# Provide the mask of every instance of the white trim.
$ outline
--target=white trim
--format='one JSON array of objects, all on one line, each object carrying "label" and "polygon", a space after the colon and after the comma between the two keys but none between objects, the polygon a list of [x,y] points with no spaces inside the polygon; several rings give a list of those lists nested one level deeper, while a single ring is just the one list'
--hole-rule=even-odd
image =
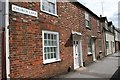
[{"label": "white trim", "polygon": [[61,61],[61,59],[55,60],[57,59],[50,59],[52,60],[47,60],[43,61],[43,64],[46,64],[56,62]]},{"label": "white trim", "polygon": [[92,38],[96,38],[98,36],[91,36]]},{"label": "white trim", "polygon": [[88,55],[91,55],[92,53],[93,52],[88,52]]},{"label": "white trim", "polygon": [[99,52],[101,53],[103,51],[100,50]]},{"label": "white trim", "polygon": [[[54,62],[61,61],[60,57],[59,44],[59,33],[58,32],[48,31],[42,30],[42,38],[43,50],[43,64],[51,63]],[[44,54],[44,33],[53,34],[57,35],[57,53],[56,51],[57,55],[55,56],[58,58],[56,58],[45,60],[44,57],[45,59]]]},{"label": "white trim", "polygon": [[[80,67],[80,66],[83,67],[83,59],[82,46],[82,40],[79,38],[80,39],[75,39],[74,36],[78,36],[77,35],[73,35],[73,58],[74,60],[73,59],[74,63],[73,66],[74,64],[74,69],[76,69]],[[80,57],[79,55],[80,59],[80,62],[79,67],[77,67],[79,66],[75,67],[75,52],[74,45],[74,41],[79,41],[80,53]],[[78,35],[79,36],[77,37],[82,37],[80,36]]]},{"label": "white trim", "polygon": [[91,27],[86,25],[86,29],[87,28],[91,29]]},{"label": "white trim", "polygon": [[80,55],[81,59],[81,67],[83,67],[83,58],[82,47],[82,40],[80,40],[80,49],[81,57]]},{"label": "white trim", "polygon": [[9,25],[9,0],[6,0],[5,9],[6,7],[5,16],[5,24],[6,38],[6,74],[7,78],[11,78],[9,77],[10,71],[10,62],[8,58],[9,56],[9,29],[7,28]]},{"label": "white trim", "polygon": [[42,7],[42,0],[40,0],[40,7],[41,11],[47,13],[58,17],[57,12],[57,1],[55,0],[55,14],[48,11],[43,10]]},{"label": "white trim", "polygon": [[72,31],[72,34],[75,35],[80,35],[81,37],[82,34],[80,32]]},{"label": "white trim", "polygon": [[92,51],[93,57],[93,61],[96,61],[96,48],[95,41],[96,40],[92,39]]}]

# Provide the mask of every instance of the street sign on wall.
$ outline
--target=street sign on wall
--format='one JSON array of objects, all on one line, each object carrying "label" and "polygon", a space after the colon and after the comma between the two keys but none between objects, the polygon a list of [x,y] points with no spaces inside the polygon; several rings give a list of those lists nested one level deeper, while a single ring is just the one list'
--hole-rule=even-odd
[{"label": "street sign on wall", "polygon": [[13,5],[12,6],[12,11],[24,14],[36,17],[38,17],[38,13],[35,11],[24,8],[19,6]]}]

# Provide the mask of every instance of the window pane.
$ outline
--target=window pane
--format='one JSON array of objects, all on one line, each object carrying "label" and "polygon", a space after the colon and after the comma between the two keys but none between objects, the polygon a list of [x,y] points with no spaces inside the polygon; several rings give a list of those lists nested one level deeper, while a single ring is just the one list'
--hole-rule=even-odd
[{"label": "window pane", "polygon": [[49,52],[49,47],[45,48],[47,49],[47,52]]},{"label": "window pane", "polygon": [[53,47],[51,47],[51,52],[53,52]]},{"label": "window pane", "polygon": [[54,36],[52,34],[51,37],[52,41],[54,38]]},{"label": "window pane", "polygon": [[88,47],[88,52],[92,52],[92,45],[91,38],[89,37],[87,37],[87,41]]},{"label": "window pane", "polygon": [[52,41],[50,41],[50,46],[54,46],[52,44]]},{"label": "window pane", "polygon": [[47,39],[47,34],[45,32],[44,37],[44,39]]},{"label": "window pane", "polygon": [[47,48],[45,47],[44,49],[44,53],[46,53],[47,52]]},{"label": "window pane", "polygon": [[55,14],[55,3],[56,5],[55,0],[42,0],[42,10],[48,11],[49,12]]},{"label": "window pane", "polygon": [[52,5],[52,10],[55,15],[55,5]]},{"label": "window pane", "polygon": [[54,36],[54,40],[57,40],[57,36],[55,34]]},{"label": "window pane", "polygon": [[52,46],[54,46],[54,42],[53,44],[54,41],[50,42],[52,43]]},{"label": "window pane", "polygon": [[48,46],[50,46],[50,41],[48,41]]},{"label": "window pane", "polygon": [[56,53],[54,53],[54,58],[56,58]]},{"label": "window pane", "polygon": [[48,59],[50,59],[50,53],[48,53]]},{"label": "window pane", "polygon": [[107,50],[109,47],[109,43],[110,42],[106,41],[106,46]]},{"label": "window pane", "polygon": [[52,47],[50,47],[50,52],[52,52]]},{"label": "window pane", "polygon": [[48,2],[49,1],[45,0],[43,1],[42,2],[42,9],[46,11],[48,11]]},{"label": "window pane", "polygon": [[89,27],[90,27],[89,21],[86,20],[86,26]]},{"label": "window pane", "polygon": [[50,34],[48,34],[48,39],[50,39]]},{"label": "window pane", "polygon": [[45,56],[45,60],[49,58],[48,57],[46,53]]},{"label": "window pane", "polygon": [[47,52],[50,52],[50,50],[48,46],[47,48]]},{"label": "window pane", "polygon": [[54,54],[52,52],[51,54],[51,58],[54,58]]},{"label": "window pane", "polygon": [[57,46],[57,41],[53,41],[53,46]]},{"label": "window pane", "polygon": [[48,41],[46,40],[44,40],[44,45],[47,46],[48,45]]},{"label": "window pane", "polygon": [[50,4],[49,8],[50,6],[50,12],[55,13],[55,4],[51,3]]},{"label": "window pane", "polygon": [[56,52],[56,48],[54,46],[54,52]]},{"label": "window pane", "polygon": [[85,19],[89,21],[89,15],[86,11],[85,14]]}]

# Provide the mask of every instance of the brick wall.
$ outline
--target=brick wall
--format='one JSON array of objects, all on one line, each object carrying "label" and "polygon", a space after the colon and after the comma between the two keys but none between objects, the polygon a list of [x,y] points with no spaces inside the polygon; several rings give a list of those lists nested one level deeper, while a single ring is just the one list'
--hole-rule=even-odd
[{"label": "brick wall", "polygon": [[[88,35],[95,35],[98,37],[96,38],[101,38],[101,34],[97,32],[96,23],[97,25],[96,20],[97,18],[91,16],[92,27],[91,30],[86,29],[85,25],[84,12],[85,12],[83,8],[79,7],[80,6],[76,3],[63,3],[61,2],[57,4],[58,14],[58,16],[53,16],[43,12],[40,9],[40,3],[33,3],[27,2],[29,3],[10,3],[10,24],[9,26],[10,32],[10,76],[12,78],[37,78],[50,77],[59,74],[67,72],[68,68],[71,66],[72,70],[73,68],[73,54],[72,37],[71,32],[72,34],[72,30],[78,32],[82,33],[82,40],[83,58],[84,62],[91,61],[92,61],[92,56],[88,56],[87,53],[87,47],[86,42],[87,44],[86,37]],[[62,61],[43,65],[43,61],[42,44],[42,30],[46,30],[59,32],[60,36],[60,56],[61,60]],[[25,15],[11,11],[11,5],[13,4],[30,9],[37,11],[39,17],[37,18],[26,15]],[[96,43],[96,48],[98,47],[98,40]],[[96,49],[97,54],[98,54],[98,49]]]}]

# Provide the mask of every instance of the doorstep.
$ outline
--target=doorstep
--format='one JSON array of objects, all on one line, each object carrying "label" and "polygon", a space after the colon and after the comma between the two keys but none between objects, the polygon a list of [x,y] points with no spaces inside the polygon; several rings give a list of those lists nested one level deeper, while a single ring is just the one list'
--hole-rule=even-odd
[{"label": "doorstep", "polygon": [[86,72],[87,71],[87,67],[82,67],[74,70],[77,72]]}]

